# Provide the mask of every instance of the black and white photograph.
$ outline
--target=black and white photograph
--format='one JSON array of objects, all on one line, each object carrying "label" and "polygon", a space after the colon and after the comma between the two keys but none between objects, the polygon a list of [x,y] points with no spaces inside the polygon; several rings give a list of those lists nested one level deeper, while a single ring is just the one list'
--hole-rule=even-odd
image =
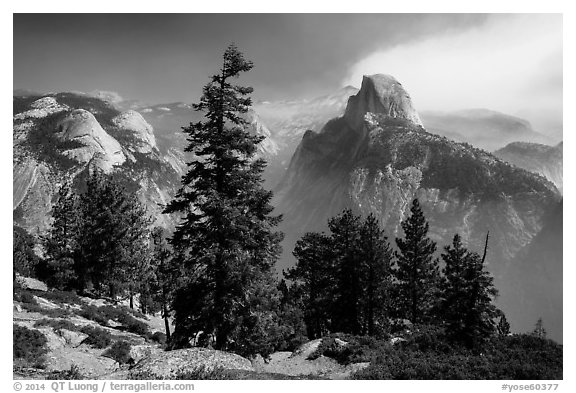
[{"label": "black and white photograph", "polygon": [[[16,380],[46,382],[46,391],[55,391],[51,381],[85,380],[124,381],[178,380],[183,391],[194,391],[193,380],[496,380],[493,391],[520,390],[517,380],[534,381],[531,390],[556,390],[564,378],[563,247],[563,13],[328,13],[216,13],[140,13],[136,7],[131,13],[13,13],[12,214],[13,229],[12,372],[15,388],[35,389]],[[76,381],[60,391],[79,391],[92,385]]]}]

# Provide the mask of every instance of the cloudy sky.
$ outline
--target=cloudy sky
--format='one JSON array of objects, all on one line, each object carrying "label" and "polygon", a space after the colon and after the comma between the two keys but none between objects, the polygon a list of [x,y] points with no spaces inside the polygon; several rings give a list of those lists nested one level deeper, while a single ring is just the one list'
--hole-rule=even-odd
[{"label": "cloudy sky", "polygon": [[222,51],[233,40],[256,66],[242,81],[255,87],[255,99],[270,100],[310,97],[331,92],[347,84],[359,86],[362,74],[385,73],[393,75],[407,87],[418,110],[450,110],[475,107],[488,108],[526,117],[537,126],[562,122],[562,15],[406,14],[279,14],[273,15],[261,14],[105,15],[28,15],[14,15],[14,87],[40,91],[81,91],[104,90],[116,91],[126,99],[136,99],[151,103],[182,101],[195,102],[209,75],[217,70]]}]

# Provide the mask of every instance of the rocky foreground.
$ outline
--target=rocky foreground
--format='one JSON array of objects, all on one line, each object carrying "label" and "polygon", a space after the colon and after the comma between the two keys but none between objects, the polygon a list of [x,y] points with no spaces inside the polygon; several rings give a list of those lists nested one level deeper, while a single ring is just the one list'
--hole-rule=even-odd
[{"label": "rocky foreground", "polygon": [[[157,316],[145,316],[134,313],[134,319],[146,325],[148,331],[140,334],[129,331],[126,326],[116,320],[96,321],[87,310],[114,309],[129,314],[127,307],[114,304],[103,299],[92,299],[48,290],[44,284],[36,280],[25,278],[23,282],[25,296],[20,293],[13,302],[13,324],[42,332],[48,341],[44,367],[23,367],[15,358],[14,379],[60,379],[72,370],[76,370],[76,375],[86,379],[175,379],[188,375],[197,376],[218,370],[235,379],[346,379],[354,372],[367,367],[368,363],[342,365],[332,358],[321,356],[311,359],[321,342],[321,338],[305,344],[293,352],[275,352],[266,360],[259,357],[250,360],[228,352],[196,347],[165,352],[162,343],[154,341],[154,337],[163,332],[163,320]],[[104,348],[96,348],[89,343],[86,327],[105,330],[112,338],[110,345]],[[119,340],[130,344],[129,355],[123,362],[110,357],[109,350]],[[343,341],[339,340],[341,345],[348,345]]]}]

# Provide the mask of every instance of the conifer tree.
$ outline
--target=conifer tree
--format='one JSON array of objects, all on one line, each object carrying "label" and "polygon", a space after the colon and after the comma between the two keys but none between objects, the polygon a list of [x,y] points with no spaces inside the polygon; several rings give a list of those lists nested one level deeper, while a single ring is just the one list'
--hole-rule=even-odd
[{"label": "conifer tree", "polygon": [[97,292],[113,298],[121,294],[127,293],[132,297],[138,281],[138,272],[142,271],[148,241],[150,220],[144,207],[140,203],[135,195],[130,194],[112,177],[96,170],[88,176],[86,191],[79,198],[80,222],[77,241],[78,255],[75,261],[75,270],[79,280],[79,289],[83,291],[92,285]]},{"label": "conifer tree", "polygon": [[389,315],[390,301],[391,279],[393,255],[384,232],[379,226],[376,217],[371,213],[364,221],[360,229],[360,234],[359,251],[361,263],[362,275],[361,279],[363,291],[362,299],[363,313],[364,315],[363,334],[374,335],[377,333],[377,324],[382,325]]},{"label": "conifer tree", "polygon": [[52,215],[53,221],[47,235],[44,239],[44,243],[46,255],[47,284],[58,289],[69,289],[76,285],[77,276],[74,267],[74,260],[77,249],[77,237],[79,221],[78,212],[78,202],[76,194],[72,190],[70,182],[65,182],[60,188],[58,192],[58,198],[52,210]]},{"label": "conifer tree", "polygon": [[547,335],[547,333],[543,325],[543,319],[540,317],[537,321],[535,325],[535,327],[531,334],[533,336],[540,338],[545,339]]},{"label": "conifer tree", "polygon": [[466,279],[469,284],[466,296],[467,304],[464,319],[464,332],[463,337],[465,341],[471,347],[481,347],[485,340],[491,336],[496,332],[496,328],[494,320],[498,316],[498,311],[494,304],[494,300],[497,296],[498,292],[493,283],[493,277],[485,270],[484,259],[478,253],[470,252],[469,254],[470,258],[464,273]]},{"label": "conifer tree", "polygon": [[329,220],[330,236],[320,233],[306,233],[297,243],[293,253],[298,263],[284,275],[293,282],[292,293],[300,292],[305,313],[305,320],[309,338],[316,338],[325,335],[327,331],[374,335],[385,326],[388,315],[391,280],[392,251],[374,215],[370,215],[363,221],[350,210],[344,210],[341,214]]},{"label": "conifer tree", "polygon": [[395,270],[397,305],[398,316],[409,319],[412,323],[421,323],[431,319],[431,312],[436,305],[438,300],[437,286],[440,278],[439,273],[438,261],[433,257],[436,250],[436,244],[427,236],[429,227],[417,199],[414,199],[411,208],[411,215],[401,223],[405,237],[396,239],[399,252],[395,252],[397,265]]},{"label": "conifer tree", "polygon": [[330,238],[322,233],[309,232],[297,241],[293,254],[297,260],[297,264],[285,273],[285,277],[293,282],[292,295],[301,298],[300,304],[303,308],[308,337],[312,339],[322,337],[328,330],[330,326],[331,314],[334,308],[335,290],[335,280],[334,273],[336,269],[333,256],[332,242]]},{"label": "conifer tree", "polygon": [[203,113],[205,119],[183,128],[189,143],[185,151],[194,153],[195,158],[188,165],[189,169],[182,179],[182,186],[164,212],[178,214],[181,218],[170,241],[177,255],[185,267],[188,280],[185,286],[179,289],[174,302],[177,345],[185,345],[199,330],[215,337],[215,348],[228,349],[237,334],[247,335],[242,324],[247,314],[256,315],[263,320],[267,318],[254,300],[255,293],[262,294],[252,286],[256,283],[267,282],[280,250],[281,235],[273,230],[282,217],[271,215],[273,208],[270,204],[272,193],[262,188],[262,177],[265,161],[255,158],[256,149],[263,137],[250,134],[245,128],[246,122],[242,117],[248,110],[252,100],[247,96],[252,92],[252,87],[243,87],[232,83],[241,73],[249,71],[254,65],[232,44],[225,51],[221,69],[204,88],[200,102],[194,105],[194,109]]},{"label": "conifer tree", "polygon": [[160,227],[155,227],[152,232],[152,268],[153,272],[150,283],[150,289],[153,300],[160,304],[161,315],[164,320],[166,336],[167,340],[170,340],[171,335],[169,319],[170,315],[170,304],[176,287],[180,277],[180,271],[174,261],[171,251],[164,235],[164,230]]},{"label": "conifer tree", "polygon": [[506,318],[505,314],[501,311],[499,312],[500,316],[497,327],[498,334],[502,336],[508,336],[510,333],[510,325]]},{"label": "conifer tree", "polygon": [[13,225],[13,280],[16,285],[16,273],[28,277],[34,277],[38,269],[38,266],[42,264],[39,258],[35,254],[34,249],[36,242],[33,236],[28,233],[22,228]]},{"label": "conifer tree", "polygon": [[468,287],[464,273],[469,257],[467,249],[463,246],[460,235],[456,234],[453,239],[452,244],[444,247],[444,252],[441,257],[445,264],[441,285],[441,299],[439,311],[444,322],[452,328],[458,329],[462,328],[461,320],[463,317],[463,311],[466,307],[466,299]]},{"label": "conifer tree", "polygon": [[329,220],[328,225],[331,232],[331,239],[336,269],[336,292],[334,302],[334,308],[333,325],[335,330],[355,334],[360,334],[362,329],[362,308],[361,304],[362,292],[362,268],[360,250],[360,217],[354,215],[350,209],[346,209],[339,215]]},{"label": "conifer tree", "polygon": [[441,305],[442,315],[448,329],[448,335],[470,347],[480,347],[486,338],[495,333],[496,327],[493,320],[500,313],[492,303],[498,291],[494,288],[492,276],[484,270],[483,259],[479,254],[469,251],[463,247],[460,236],[456,233],[451,246],[446,246],[442,258],[445,263]]}]

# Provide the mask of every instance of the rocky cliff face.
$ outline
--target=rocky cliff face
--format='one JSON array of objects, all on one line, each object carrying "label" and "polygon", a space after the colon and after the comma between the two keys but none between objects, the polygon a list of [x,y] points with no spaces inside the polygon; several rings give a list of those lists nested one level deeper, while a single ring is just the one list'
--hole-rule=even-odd
[{"label": "rocky cliff face", "polygon": [[58,189],[64,181],[72,180],[76,187],[82,188],[86,172],[97,169],[113,174],[121,179],[130,192],[135,192],[159,225],[173,226],[171,219],[161,213],[162,208],[157,204],[165,204],[179,185],[179,174],[176,169],[180,164],[178,155],[162,155],[157,148],[152,127],[135,111],[121,113],[108,103],[97,98],[71,93],[60,93],[44,97],[33,96],[14,97],[13,166],[13,199],[14,223],[35,234],[42,234],[49,226],[52,206]]},{"label": "rocky cliff face", "polygon": [[157,149],[156,140],[154,135],[152,126],[143,118],[141,114],[133,110],[129,110],[120,114],[112,119],[112,123],[119,129],[129,133],[133,138],[133,143],[130,149],[140,153],[150,153],[155,149]]},{"label": "rocky cliff face", "polygon": [[542,226],[542,217],[562,198],[555,186],[543,177],[512,166],[485,151],[426,132],[407,94],[399,83],[390,76],[365,76],[360,92],[350,99],[344,115],[328,122],[318,134],[310,131],[305,134],[293,157],[284,180],[277,189],[276,205],[285,218],[282,228],[286,233],[285,252],[280,269],[295,263],[289,256],[295,241],[307,231],[326,230],[326,220],[348,207],[361,214],[375,213],[390,237],[402,235],[400,223],[406,216],[412,199],[418,197],[430,223],[430,236],[442,246],[449,243],[455,233],[460,233],[471,249],[480,251],[487,232],[491,233],[488,260],[489,268],[496,277],[499,285],[514,256],[538,234]]},{"label": "rocky cliff face", "polygon": [[62,151],[63,155],[75,161],[80,164],[87,164],[93,160],[98,161],[96,165],[106,173],[110,173],[114,167],[123,164],[126,160],[120,143],[106,132],[101,126],[92,113],[83,109],[76,109],[66,114],[61,120],[56,123],[56,130],[55,137],[63,143],[69,142],[77,147],[68,148]]},{"label": "rocky cliff face", "polygon": [[394,119],[406,120],[411,123],[418,126],[423,126],[420,118],[413,106],[410,97],[399,82],[391,76],[387,75],[377,74],[378,75],[364,76],[360,91],[355,95],[350,97],[344,116],[348,124],[354,129],[358,129],[364,126],[365,115],[368,113],[381,114]]},{"label": "rocky cliff face", "polygon": [[544,176],[555,184],[561,193],[563,189],[563,144],[562,142],[555,146],[550,146],[532,143],[520,142],[514,142],[494,152],[494,155],[516,166]]}]

